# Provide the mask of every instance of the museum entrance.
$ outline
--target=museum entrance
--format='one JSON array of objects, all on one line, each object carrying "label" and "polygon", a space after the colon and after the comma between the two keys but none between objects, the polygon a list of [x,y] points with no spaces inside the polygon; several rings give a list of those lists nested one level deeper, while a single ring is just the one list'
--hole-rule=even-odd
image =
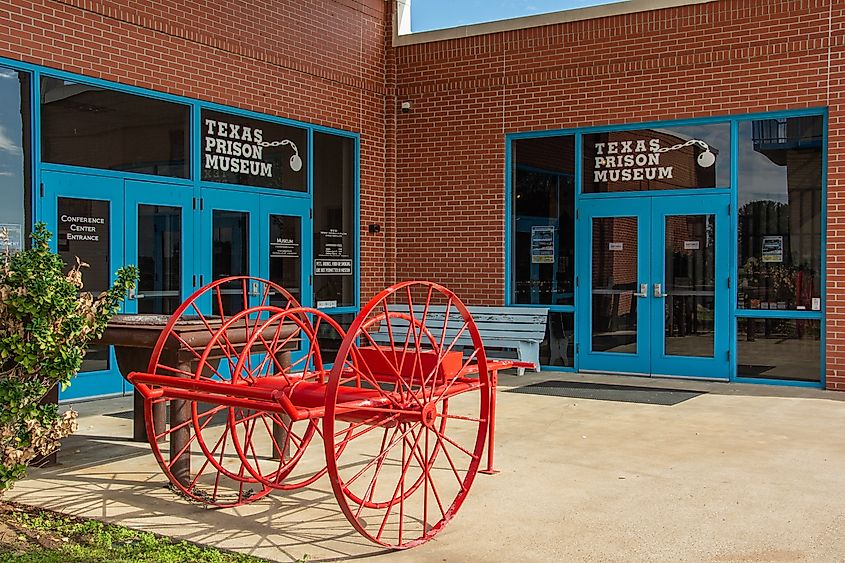
[{"label": "museum entrance", "polygon": [[[190,294],[206,283],[228,276],[248,275],[270,280],[286,288],[303,304],[310,305],[310,234],[310,202],[307,198],[255,193],[230,189],[199,188],[196,192],[192,186],[126,179],[117,175],[43,171],[43,214],[54,237],[55,248],[68,265],[76,264],[77,258],[88,265],[83,271],[84,290],[96,294],[107,289],[114,280],[114,272],[124,264],[136,264],[140,271],[138,286],[124,301],[121,312],[170,315]],[[106,346],[91,346],[86,355],[80,373],[60,396],[64,400],[128,393],[129,386],[118,372],[113,352]],[[241,298],[241,288],[223,289],[223,298]],[[199,302],[204,313],[214,314],[214,303]],[[255,306],[263,298],[256,289]],[[269,295],[270,304],[274,304],[275,296]]]},{"label": "museum entrance", "polygon": [[659,194],[651,196],[609,196],[581,201],[579,212],[579,244],[590,252],[583,252],[578,283],[579,303],[586,311],[579,319],[580,370],[726,380],[730,378],[729,339],[729,194],[684,196]]}]

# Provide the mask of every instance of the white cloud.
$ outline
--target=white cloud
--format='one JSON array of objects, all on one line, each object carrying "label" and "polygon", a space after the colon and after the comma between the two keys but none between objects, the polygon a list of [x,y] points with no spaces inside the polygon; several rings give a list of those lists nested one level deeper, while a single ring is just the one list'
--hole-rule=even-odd
[{"label": "white cloud", "polygon": [[0,125],[0,151],[8,152],[14,155],[21,155],[22,153],[21,147],[14,142],[7,134],[4,128]]}]

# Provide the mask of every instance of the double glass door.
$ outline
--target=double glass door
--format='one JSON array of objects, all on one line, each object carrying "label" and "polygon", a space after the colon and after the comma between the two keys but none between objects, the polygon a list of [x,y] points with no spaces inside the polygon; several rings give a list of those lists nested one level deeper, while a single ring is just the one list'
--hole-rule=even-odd
[{"label": "double glass door", "polygon": [[[116,270],[125,264],[138,265],[140,275],[137,286],[123,303],[120,313],[170,314],[191,290],[190,278],[193,237],[191,187],[125,180],[119,177],[44,171],[41,176],[44,187],[42,217],[54,234],[53,245],[69,267],[79,260],[87,265],[83,270],[84,291],[97,294],[111,287]],[[85,356],[81,370],[67,389],[61,391],[60,399],[74,399],[119,394],[128,391],[128,385],[118,371],[113,352],[108,346],[92,346]]]},{"label": "double glass door", "polygon": [[[121,312],[169,315],[195,290],[212,280],[235,275],[248,275],[269,279],[285,287],[301,302],[309,303],[310,285],[303,264],[310,264],[310,247],[304,233],[310,233],[309,200],[219,189],[200,189],[197,195],[193,186],[129,180],[118,177],[51,171],[42,171],[44,190],[40,215],[54,234],[53,245],[68,265],[76,264],[77,258],[89,266],[83,270],[84,291],[96,294],[107,289],[114,280],[114,272],[124,264],[137,264],[140,274],[138,286],[123,303]],[[92,346],[86,355],[81,371],[61,394],[61,399],[87,398],[129,392],[129,386],[118,371],[113,352],[108,346]],[[214,314],[210,301],[201,305],[207,313]],[[228,297],[240,300],[240,291]]]},{"label": "double glass door", "polygon": [[[269,280],[286,289],[303,305],[310,305],[310,280],[303,265],[311,264],[311,250],[304,233],[310,233],[310,202],[307,198],[282,197],[223,189],[202,188],[201,193],[201,241],[200,260],[197,268],[200,278],[200,285],[231,276],[249,275]],[[222,289],[223,299],[240,300],[243,291],[239,286]],[[273,293],[269,295],[269,305],[286,305],[282,298]],[[213,315],[216,305],[210,302],[210,296],[207,302],[201,302],[200,306]],[[241,307],[236,301],[229,306],[224,302],[224,310],[237,310]],[[259,305],[262,297],[255,292],[252,305]]]},{"label": "double glass door", "polygon": [[660,195],[649,197],[619,197],[582,200],[579,222],[579,246],[590,251],[582,253],[578,286],[581,315],[578,325],[580,346],[579,365],[582,370],[621,373],[729,379],[729,219],[729,195],[673,196]]}]

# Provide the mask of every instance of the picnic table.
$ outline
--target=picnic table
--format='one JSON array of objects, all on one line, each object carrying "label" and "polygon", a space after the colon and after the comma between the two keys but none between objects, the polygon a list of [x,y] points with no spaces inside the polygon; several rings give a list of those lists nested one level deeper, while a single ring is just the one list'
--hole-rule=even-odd
[{"label": "picnic table", "polygon": [[[94,343],[114,346],[119,371],[125,378],[129,373],[147,371],[151,355],[162,332],[170,319],[170,315],[144,314],[117,314],[109,323],[101,338]],[[162,356],[168,364],[185,373],[193,373],[197,358],[193,350],[202,348],[212,339],[214,330],[222,325],[220,317],[209,316],[192,318],[184,315],[173,329],[175,337],[165,341]],[[144,442],[148,440],[144,414],[144,399],[136,389],[133,402],[133,441]],[[190,417],[187,401],[174,401],[170,410],[171,424],[178,424]],[[166,413],[163,402],[154,409],[154,428],[164,429]],[[235,347],[246,339],[246,331],[228,331],[229,339]],[[298,343],[292,338],[290,347],[279,355],[278,361],[283,365],[290,365],[290,349]],[[219,362],[219,356],[212,361]]]}]

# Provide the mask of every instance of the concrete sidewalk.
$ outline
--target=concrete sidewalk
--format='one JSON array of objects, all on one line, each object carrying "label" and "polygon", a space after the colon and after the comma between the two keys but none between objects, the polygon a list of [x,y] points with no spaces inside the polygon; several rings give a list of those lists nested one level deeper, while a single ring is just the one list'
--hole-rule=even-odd
[{"label": "concrete sidewalk", "polygon": [[[131,397],[75,405],[81,416],[79,432],[65,442],[58,467],[34,470],[8,494],[8,499],[282,561],[309,556],[312,561],[367,559],[397,561],[845,561],[845,394],[793,388],[544,373],[521,377],[505,376],[500,379],[496,476],[479,475],[461,511],[436,539],[410,551],[385,553],[359,536],[339,511],[326,478],[304,492],[275,494],[237,510],[204,510],[171,494],[146,444],[129,442]],[[704,392],[671,406],[514,393],[507,389],[544,381],[611,384]]]}]

